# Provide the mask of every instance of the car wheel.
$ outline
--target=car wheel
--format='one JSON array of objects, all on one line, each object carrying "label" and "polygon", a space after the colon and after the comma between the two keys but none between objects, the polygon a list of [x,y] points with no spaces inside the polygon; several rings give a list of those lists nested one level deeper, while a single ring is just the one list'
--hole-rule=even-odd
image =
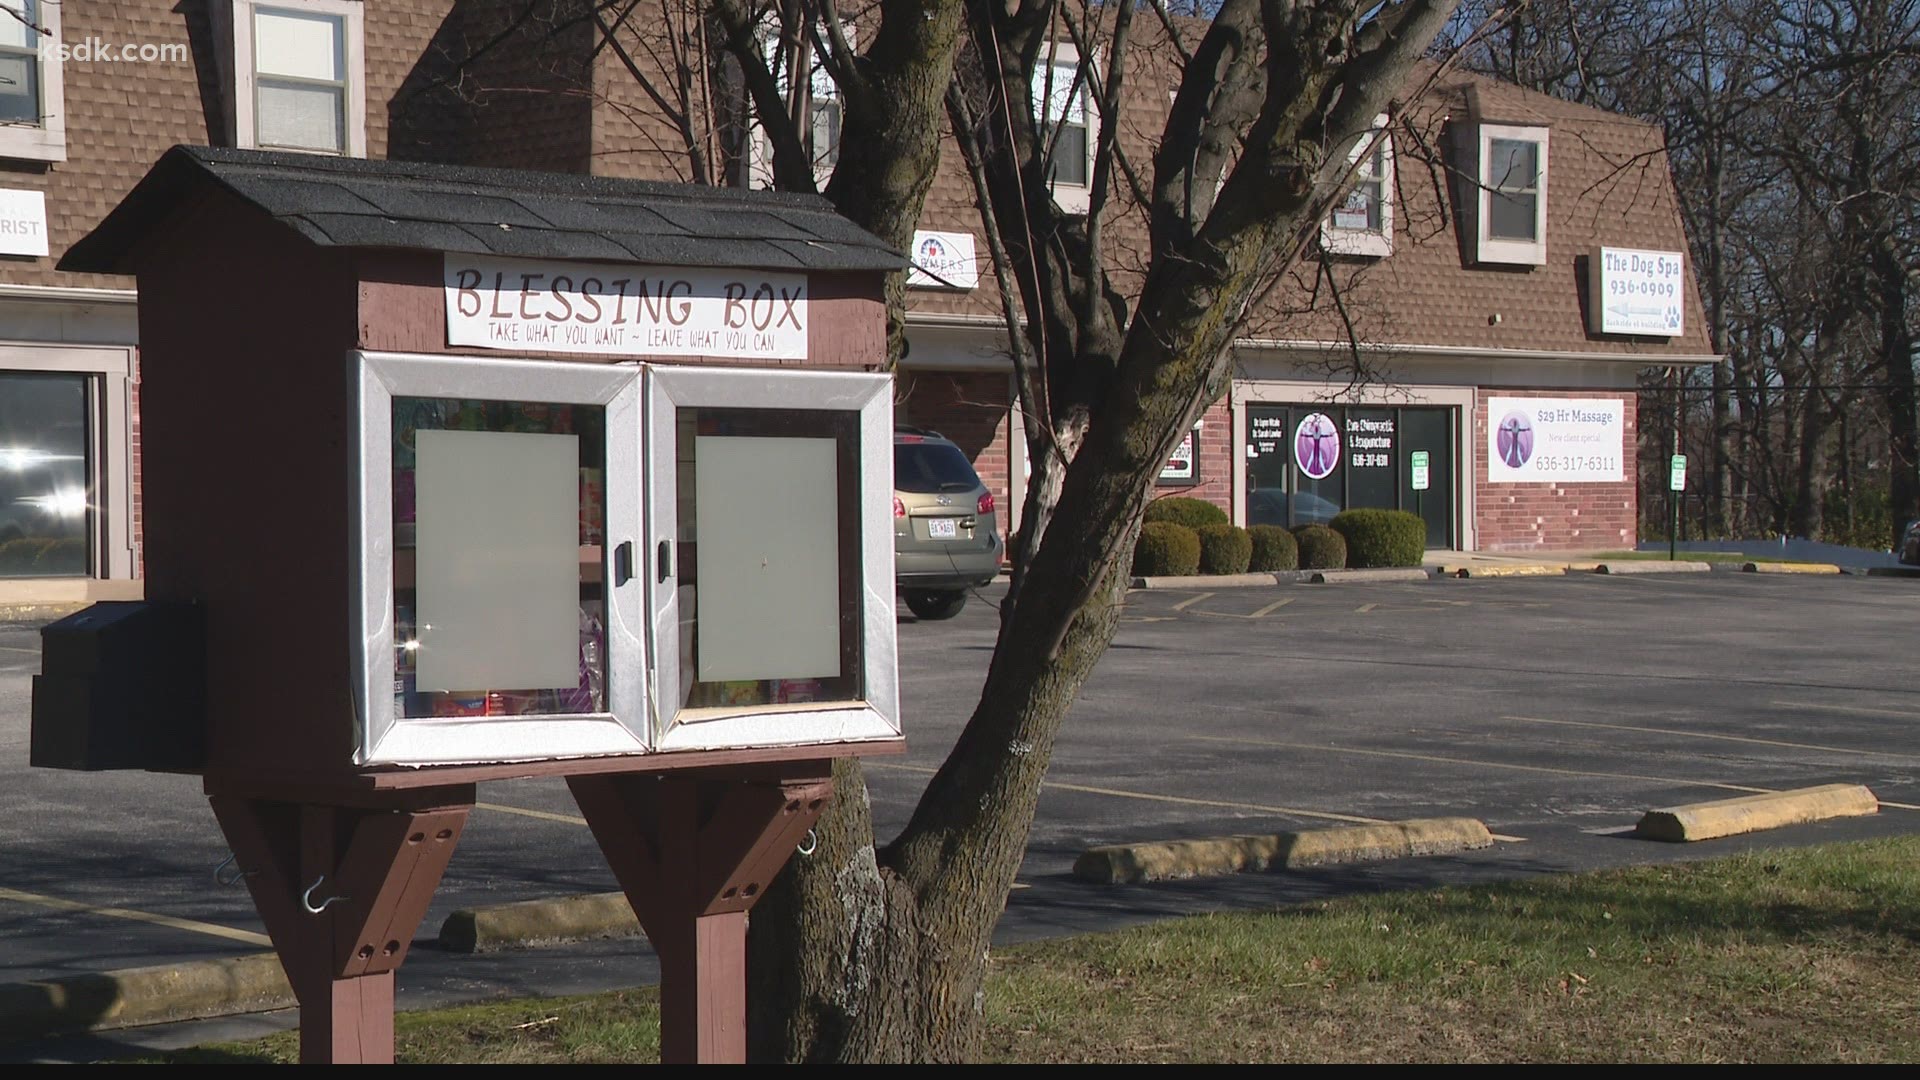
[{"label": "car wheel", "polygon": [[967,597],[965,591],[906,590],[904,594],[907,606],[917,617],[927,620],[944,620],[956,616],[964,607]]}]

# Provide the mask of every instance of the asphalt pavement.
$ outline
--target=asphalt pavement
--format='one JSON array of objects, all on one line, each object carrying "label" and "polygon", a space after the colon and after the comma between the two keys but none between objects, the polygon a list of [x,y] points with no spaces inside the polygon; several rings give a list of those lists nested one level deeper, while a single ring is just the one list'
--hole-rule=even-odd
[{"label": "asphalt pavement", "polygon": [[[1920,581],[1896,578],[1775,576],[1718,573],[1134,591],[1114,645],[1076,703],[1060,740],[1022,871],[999,934],[1003,941],[1099,929],[1199,910],[1284,904],[1355,890],[1424,886],[1914,831],[1920,827],[1920,694],[1911,677]],[[228,854],[195,778],[131,773],[80,774],[27,769],[29,674],[38,667],[35,627],[0,624],[0,983],[259,951],[267,946],[244,889],[216,885],[213,870]],[[1069,877],[1071,862],[1089,845],[1452,815],[1480,817],[1501,840],[1490,850],[1437,859],[1127,887],[1088,886]],[[421,932],[427,938],[456,907],[616,888],[561,782],[488,783]],[[907,756],[874,763],[868,772],[880,836],[896,831],[970,712],[994,644],[996,586],[950,621],[899,623]],[[399,976],[401,1008],[500,994],[561,993],[643,983],[655,976],[644,942],[619,941],[471,957],[418,946]],[[1623,835],[1647,808],[1834,782],[1866,783],[1883,801],[1880,814],[1683,847]],[[287,1015],[0,1048],[0,1059],[84,1059],[128,1046],[187,1043],[291,1021]]]}]

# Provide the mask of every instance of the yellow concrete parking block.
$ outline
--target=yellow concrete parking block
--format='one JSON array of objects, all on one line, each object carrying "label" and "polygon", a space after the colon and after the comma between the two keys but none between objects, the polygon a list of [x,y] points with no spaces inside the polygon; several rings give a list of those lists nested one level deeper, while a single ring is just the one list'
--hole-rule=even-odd
[{"label": "yellow concrete parking block", "polygon": [[1635,834],[1644,838],[1672,842],[1693,842],[1842,817],[1871,815],[1878,812],[1879,802],[1870,790],[1859,784],[1831,784],[1814,787],[1693,804],[1648,811],[1636,826]]},{"label": "yellow concrete parking block", "polygon": [[1072,869],[1078,879],[1104,884],[1125,884],[1453,853],[1490,847],[1495,839],[1483,823],[1469,818],[1439,818],[1279,833],[1099,846],[1083,852]]}]

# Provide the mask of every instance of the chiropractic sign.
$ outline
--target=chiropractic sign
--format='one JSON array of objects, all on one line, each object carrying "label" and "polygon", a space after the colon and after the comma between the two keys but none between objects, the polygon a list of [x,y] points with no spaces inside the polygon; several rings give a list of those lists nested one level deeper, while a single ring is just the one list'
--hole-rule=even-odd
[{"label": "chiropractic sign", "polygon": [[655,267],[515,260],[449,253],[443,262],[448,344],[527,352],[592,353],[644,357],[722,357],[755,360],[802,360],[808,356],[808,281],[804,275],[728,269]]},{"label": "chiropractic sign", "polygon": [[1624,404],[1617,399],[1521,398],[1492,397],[1488,399],[1488,482],[1554,483],[1617,482],[1624,480]]}]

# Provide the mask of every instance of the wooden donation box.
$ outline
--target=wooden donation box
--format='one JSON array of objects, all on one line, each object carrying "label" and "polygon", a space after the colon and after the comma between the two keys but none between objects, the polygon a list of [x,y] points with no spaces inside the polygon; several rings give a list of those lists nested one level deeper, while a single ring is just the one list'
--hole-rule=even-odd
[{"label": "wooden donation box", "polygon": [[138,275],[146,602],[127,611],[96,608],[48,629],[47,667],[36,684],[35,764],[197,771],[301,1002],[303,1057],[323,1061],[391,1060],[393,980],[485,779],[564,776],[663,963],[663,1055],[673,1061],[744,1059],[745,916],[829,799],[834,757],[900,751],[891,542],[891,380],[885,373],[883,280],[903,259],[815,198],[534,173],[177,146],[62,263],[63,269]]}]

